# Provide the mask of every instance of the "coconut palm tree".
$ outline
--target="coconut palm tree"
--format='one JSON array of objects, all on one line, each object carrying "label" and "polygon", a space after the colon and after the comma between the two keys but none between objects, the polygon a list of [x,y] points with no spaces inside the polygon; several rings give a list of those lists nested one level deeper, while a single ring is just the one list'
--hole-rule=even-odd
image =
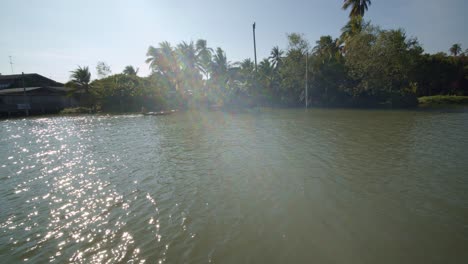
[{"label": "coconut palm tree", "polygon": [[371,4],[371,0],[344,0],[344,3],[342,7],[345,11],[346,10],[351,7],[351,10],[349,16],[350,18],[359,16],[363,17],[365,12],[368,10],[368,6],[372,5]]},{"label": "coconut palm tree", "polygon": [[189,43],[188,43],[184,41],[177,45],[176,52],[177,58],[180,63],[180,66],[184,69],[186,69],[195,70],[197,66],[197,54],[193,40]]},{"label": "coconut palm tree", "polygon": [[189,43],[185,42],[180,43],[177,47],[177,54],[182,68],[187,68],[193,71],[198,71],[198,72],[206,75],[208,73],[210,66],[212,49],[207,47],[207,43],[206,40],[200,39],[195,44],[192,42]]},{"label": "coconut palm tree", "polygon": [[207,47],[207,41],[202,39],[198,39],[195,45],[196,49],[197,65],[198,69],[202,72],[205,77],[208,78],[208,76],[210,69],[213,50],[212,49]]},{"label": "coconut palm tree", "polygon": [[90,82],[91,78],[91,74],[88,67],[84,67],[78,66],[78,68],[73,71],[71,71],[71,81],[78,89],[83,90],[84,90],[86,94],[89,94]]},{"label": "coconut palm tree", "polygon": [[338,45],[337,47],[336,43],[331,36],[322,36],[317,42],[316,40],[316,45],[313,49],[313,53],[318,56],[323,56],[328,57],[328,59],[332,58],[339,50]]},{"label": "coconut palm tree", "polygon": [[455,45],[454,43],[450,49],[449,48],[450,53],[454,56],[456,56],[461,53],[462,49],[461,50],[461,45],[457,43]]},{"label": "coconut palm tree", "polygon": [[256,75],[254,63],[249,57],[241,62],[234,63],[239,68],[238,73],[239,74],[235,77],[238,78],[243,84],[243,85],[247,87],[250,86],[255,78],[255,73]]},{"label": "coconut palm tree", "polygon": [[362,17],[363,16],[358,16],[354,17],[351,17],[349,21],[347,23],[341,30],[342,34],[338,40],[338,44],[340,45],[345,43],[353,36],[361,32],[362,32],[363,28],[367,25],[364,21]]},{"label": "coconut palm tree", "polygon": [[144,61],[149,64],[149,68],[154,72],[161,72],[162,70],[159,64],[162,59],[162,55],[159,49],[154,47],[155,46],[149,46],[146,56],[149,57]]},{"label": "coconut palm tree", "polygon": [[245,59],[241,62],[235,63],[240,67],[241,71],[245,71],[247,73],[252,73],[254,70],[254,63],[250,58],[246,58],[248,59]]},{"label": "coconut palm tree", "polygon": [[148,49],[147,53],[147,57],[146,63],[148,63],[153,72],[156,72],[167,78],[167,79],[174,87],[177,91],[179,84],[179,76],[180,70],[178,61],[174,50],[170,43],[166,41],[160,43],[158,48],[151,46]]},{"label": "coconut palm tree", "polygon": [[147,52],[147,57],[146,63],[150,64],[149,66],[153,71],[163,73],[161,74],[166,75],[172,72],[174,72],[178,65],[174,50],[169,42],[165,41],[160,43],[158,48],[150,46]]},{"label": "coconut palm tree", "polygon": [[218,47],[212,56],[212,60],[210,68],[210,75],[209,84],[214,88],[214,92],[221,96],[221,97],[225,97],[230,91],[229,87],[233,80],[233,77],[236,73],[238,68],[232,68],[231,63],[227,59],[225,52],[219,47]]},{"label": "coconut palm tree", "polygon": [[219,47],[218,47],[215,52],[212,59],[211,67],[211,71],[212,75],[215,75],[212,77],[218,78],[222,76],[226,76],[230,67],[230,63],[227,60],[227,58],[225,52]]},{"label": "coconut palm tree", "polygon": [[202,41],[198,40],[196,45],[192,42],[181,42],[177,47],[176,51],[178,58],[182,75],[181,77],[185,90],[191,90],[195,88],[203,88],[203,75],[207,76],[206,64],[206,57],[208,49],[206,47],[206,41]]},{"label": "coconut palm tree", "polygon": [[133,66],[129,65],[124,68],[123,73],[124,74],[132,76],[136,76],[139,70],[138,67],[135,71],[135,68]]},{"label": "coconut palm tree", "polygon": [[259,75],[265,89],[270,90],[271,88],[272,80],[273,82],[275,68],[266,57],[265,59],[260,62],[259,67]]},{"label": "coconut palm tree", "polygon": [[274,46],[276,47],[273,47],[270,53],[270,57],[269,58],[270,62],[273,67],[273,68],[277,69],[281,65],[282,61],[282,57],[284,53],[282,50],[280,50],[278,46]]}]

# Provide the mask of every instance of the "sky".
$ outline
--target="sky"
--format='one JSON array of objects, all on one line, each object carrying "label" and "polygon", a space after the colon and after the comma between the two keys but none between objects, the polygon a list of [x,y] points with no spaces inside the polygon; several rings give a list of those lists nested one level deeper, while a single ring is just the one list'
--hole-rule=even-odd
[{"label": "sky", "polygon": [[[98,0],[0,0],[0,74],[12,74],[9,55],[13,57],[13,73],[37,73],[61,82],[69,81],[70,72],[80,66],[89,66],[92,74],[96,78],[96,64],[100,61],[106,62],[114,73],[120,73],[127,64],[139,68],[139,76],[146,76],[150,72],[145,62],[147,49],[151,45],[156,46],[163,41],[168,41],[175,45],[182,41],[195,41],[200,38],[206,39],[210,47],[222,47],[226,52],[229,61],[234,62],[253,57],[252,23],[256,21],[257,56],[259,60],[269,56],[272,46],[278,46],[283,49],[287,48],[286,33],[301,32],[312,45],[323,35],[340,36],[340,30],[348,19],[348,12],[341,9],[343,0],[230,0],[201,0],[197,1],[183,0]],[[468,0],[374,0],[364,18],[385,29],[403,28],[409,37],[417,37],[426,53],[447,52],[452,44],[461,43],[463,51],[468,48],[468,21],[466,14],[468,7]]]}]

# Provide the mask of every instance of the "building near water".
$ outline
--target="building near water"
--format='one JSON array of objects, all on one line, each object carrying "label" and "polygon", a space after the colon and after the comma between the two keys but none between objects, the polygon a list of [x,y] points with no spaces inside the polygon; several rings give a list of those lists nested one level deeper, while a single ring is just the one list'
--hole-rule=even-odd
[{"label": "building near water", "polygon": [[32,74],[0,75],[0,115],[25,114],[55,113],[67,107],[73,107],[78,105],[76,98],[70,95],[70,88],[64,87],[63,84],[50,79],[38,74],[34,73]]}]

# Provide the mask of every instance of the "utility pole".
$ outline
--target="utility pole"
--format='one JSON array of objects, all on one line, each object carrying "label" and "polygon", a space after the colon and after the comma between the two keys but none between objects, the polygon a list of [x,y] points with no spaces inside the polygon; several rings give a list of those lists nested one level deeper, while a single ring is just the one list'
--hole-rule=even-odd
[{"label": "utility pole", "polygon": [[256,41],[255,34],[256,24],[254,21],[253,26],[253,33],[254,49],[255,65],[255,70],[257,73],[257,62],[256,47]]},{"label": "utility pole", "polygon": [[305,74],[306,78],[305,87],[305,106],[307,110],[308,106],[308,52],[306,52],[306,70]]},{"label": "utility pole", "polygon": [[29,116],[29,104],[27,102],[26,89],[24,77],[24,72],[22,72],[22,79],[23,91],[24,105],[23,105],[25,112],[26,116]]},{"label": "utility pole", "polygon": [[11,69],[11,73],[13,74],[13,67],[12,56],[9,56]]}]

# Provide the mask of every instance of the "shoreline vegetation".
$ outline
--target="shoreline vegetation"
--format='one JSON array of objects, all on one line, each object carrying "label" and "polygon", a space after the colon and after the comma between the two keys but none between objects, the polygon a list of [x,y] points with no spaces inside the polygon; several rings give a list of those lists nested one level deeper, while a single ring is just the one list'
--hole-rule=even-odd
[{"label": "shoreline vegetation", "polygon": [[[460,44],[455,44],[448,50],[450,54],[442,52],[431,54],[425,53],[423,48],[415,37],[408,37],[403,29],[383,29],[364,19],[364,15],[371,4],[371,0],[344,0],[343,9],[349,11],[349,22],[342,28],[340,37],[322,36],[312,44],[300,33],[287,33],[288,45],[285,51],[276,46],[271,49],[270,57],[259,60],[258,66],[249,58],[239,62],[230,62],[225,51],[220,47],[215,48],[209,47],[206,40],[200,39],[194,42],[181,42],[174,46],[166,41],[148,48],[146,61],[152,73],[146,77],[138,77],[138,69],[128,65],[122,73],[112,74],[111,68],[104,62],[98,62],[96,69],[98,78],[91,81],[91,74],[88,67],[79,67],[72,72],[70,81],[65,86],[73,88],[73,96],[80,100],[80,108],[63,112],[78,112],[87,110],[107,112],[137,112],[144,108],[150,111],[158,111],[175,109],[210,108],[228,109],[262,107],[304,107],[306,100],[311,107],[380,108],[407,108],[432,105],[465,103],[468,95],[468,50],[463,52]],[[304,92],[307,85],[308,93]]]},{"label": "shoreline vegetation", "polygon": [[[461,107],[468,107],[468,96],[444,95],[439,95],[435,96],[426,96],[418,98],[418,105],[413,107],[408,107],[405,109],[412,110],[426,110],[449,109]],[[59,112],[59,115],[71,115],[94,114],[144,114],[147,112],[137,111],[129,111],[123,112],[119,111],[107,112],[100,109],[89,107],[75,107],[73,108],[66,108]],[[254,109],[271,109],[279,107],[274,107],[254,106],[256,107],[238,109],[240,108],[230,108],[226,107],[212,108],[213,107],[207,108],[196,108],[202,110],[213,110],[230,111]],[[378,108],[364,108],[365,109],[378,109],[382,110],[403,109],[405,108],[376,107]],[[341,108],[339,107],[312,106],[309,108],[312,109]],[[347,108],[350,109],[363,109],[363,108],[355,107],[353,108]],[[169,110],[163,110],[167,112]],[[172,110],[170,110],[176,112],[178,111]]]}]

